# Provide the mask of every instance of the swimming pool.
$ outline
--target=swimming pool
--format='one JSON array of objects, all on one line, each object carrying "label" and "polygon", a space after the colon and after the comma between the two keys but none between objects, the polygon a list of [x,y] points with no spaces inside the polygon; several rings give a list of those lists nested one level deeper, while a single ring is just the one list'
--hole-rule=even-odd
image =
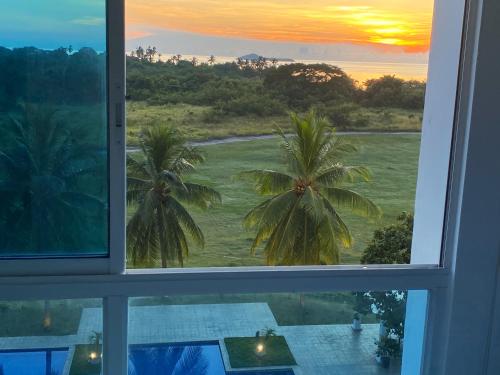
[{"label": "swimming pool", "polygon": [[285,375],[293,375],[293,370],[267,370],[235,372],[226,372],[221,352],[218,341],[211,341],[209,342],[199,342],[164,344],[152,344],[130,345],[129,350],[129,375],[149,375],[153,374],[172,375]]},{"label": "swimming pool", "polygon": [[55,349],[18,350],[12,350],[0,351],[0,374],[5,375],[62,375],[64,367],[68,354],[68,348],[59,348]]}]

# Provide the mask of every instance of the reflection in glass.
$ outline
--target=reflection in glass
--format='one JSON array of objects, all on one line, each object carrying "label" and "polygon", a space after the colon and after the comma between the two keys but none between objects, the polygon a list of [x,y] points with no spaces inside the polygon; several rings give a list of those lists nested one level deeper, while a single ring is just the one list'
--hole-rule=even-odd
[{"label": "reflection in glass", "polygon": [[[403,367],[412,374],[409,364],[418,367],[420,363],[419,351],[424,337],[416,332],[424,331],[425,315],[416,310],[425,309],[427,292],[421,291],[409,292],[413,299],[412,309],[416,309],[411,319],[406,319],[409,291],[389,291],[384,292],[349,292],[296,294],[292,293],[190,296],[179,296],[155,298],[135,298],[130,300],[129,313],[129,361],[136,374],[148,374],[150,370],[162,363],[173,371],[166,374],[176,374],[185,367],[193,369],[202,366],[197,351],[189,352],[194,346],[202,351],[206,362],[207,375],[231,374],[238,370],[249,370],[248,374],[274,374],[277,366],[281,368],[282,374],[401,374]],[[187,370],[183,370],[178,374],[192,374]],[[413,298],[418,294],[420,299]]]},{"label": "reflection in glass", "polygon": [[129,362],[129,375],[153,374],[160,373],[167,375],[187,375],[185,374],[209,375],[224,374],[223,365],[220,354],[219,348],[217,343],[188,344],[156,345],[135,345],[130,347]]},{"label": "reflection in glass", "polygon": [[0,303],[0,375],[99,375],[101,371],[102,351],[102,305],[101,300],[48,300],[44,301],[12,301]]},{"label": "reflection in glass", "polygon": [[26,2],[7,0],[0,5],[0,140],[0,246],[0,257],[26,257],[108,255],[108,177],[107,154],[106,52],[106,1],[102,0],[85,3],[71,0],[62,11],[60,2],[55,0]]}]

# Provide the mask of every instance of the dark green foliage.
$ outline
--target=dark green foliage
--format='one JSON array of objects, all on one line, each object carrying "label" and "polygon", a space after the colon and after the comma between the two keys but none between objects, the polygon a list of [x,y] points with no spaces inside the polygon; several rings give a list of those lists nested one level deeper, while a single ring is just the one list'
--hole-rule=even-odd
[{"label": "dark green foliage", "polygon": [[[281,336],[270,336],[261,338],[253,337],[241,337],[225,338],[224,341],[229,357],[231,368],[265,367],[272,366],[295,366],[296,362],[287,344],[285,337]],[[256,355],[255,350],[258,344],[264,345],[265,349],[265,354],[260,357]]]},{"label": "dark green foliage", "polygon": [[408,109],[422,109],[424,105],[425,90],[426,86],[424,82],[421,82],[412,80],[408,81],[392,76],[387,75],[377,79],[371,79],[365,82],[365,89],[362,95],[364,103],[369,106],[380,107],[396,107]]},{"label": "dark green foliage", "polygon": [[344,127],[364,127],[363,119],[351,118],[350,113],[356,109],[355,103],[365,103],[371,106],[378,106],[392,100],[387,106],[407,108],[422,108],[425,85],[415,81],[406,81],[391,77],[383,77],[379,80],[368,80],[366,90],[355,85],[355,81],[340,68],[325,64],[288,64],[277,67],[264,60],[246,61],[219,64],[215,63],[197,64],[184,60],[179,55],[173,57],[166,62],[152,62],[149,57],[128,57],[127,62],[127,83],[128,93],[131,100],[144,101],[155,105],[183,103],[187,104],[212,106],[215,113],[220,116],[229,115],[243,116],[248,114],[262,116],[281,114],[288,110],[295,111],[305,111],[314,106],[331,119],[335,126]]},{"label": "dark green foliage", "polygon": [[50,51],[30,47],[11,49],[0,47],[0,110],[10,110],[19,102],[62,104],[73,104],[80,105],[100,102],[105,99],[106,75],[106,58],[104,54],[99,54],[89,48],[83,48],[76,52],[70,52],[66,47]]},{"label": "dark green foliage", "polygon": [[379,340],[375,342],[377,345],[376,354],[381,357],[400,358],[402,352],[401,347],[401,343],[398,339],[387,337],[383,337]]},{"label": "dark green foliage", "polygon": [[373,238],[365,250],[361,259],[361,263],[366,264],[410,264],[411,247],[413,228],[413,214],[404,212],[398,218],[397,224],[390,225],[374,232]]},{"label": "dark green foliage", "polygon": [[316,106],[316,110],[323,115],[328,118],[333,126],[337,129],[342,129],[356,127],[363,127],[364,125],[359,122],[359,119],[355,119],[353,115],[361,108],[356,103],[350,102],[339,102],[341,103],[320,104]]},{"label": "dark green foliage", "polygon": [[292,109],[297,110],[306,110],[315,105],[322,103],[327,103],[343,101],[350,101],[354,99],[356,92],[356,88],[352,79],[341,69],[337,67],[325,64],[289,64],[280,66],[276,69],[270,69],[266,72],[264,80],[264,87],[268,90],[274,93]]},{"label": "dark green foliage", "polygon": [[[107,168],[105,154],[105,146],[98,147],[106,141],[98,136],[99,128],[93,124],[74,120],[78,112],[57,111],[48,106],[26,105],[20,107],[19,111],[0,118],[3,137],[0,152],[0,232],[6,234],[0,237],[0,248],[4,255],[46,255],[72,252],[71,255],[90,253],[97,251],[100,255],[107,247]],[[89,119],[93,118],[91,109],[85,112]]]}]

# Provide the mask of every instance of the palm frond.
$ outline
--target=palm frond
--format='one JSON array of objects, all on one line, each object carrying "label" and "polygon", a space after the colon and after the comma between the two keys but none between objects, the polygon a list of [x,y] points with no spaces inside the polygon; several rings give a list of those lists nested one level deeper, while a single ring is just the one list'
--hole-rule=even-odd
[{"label": "palm frond", "polygon": [[325,223],[325,229],[328,229],[330,231],[329,240],[340,241],[344,247],[349,248],[352,246],[353,239],[349,229],[345,222],[343,220],[327,198],[323,197],[323,203],[330,216]]},{"label": "palm frond", "polygon": [[169,168],[175,173],[181,175],[195,170],[195,165],[200,163],[204,161],[204,157],[199,151],[198,149],[191,147],[185,147],[180,150],[178,155],[171,163]]},{"label": "palm frond", "polygon": [[239,176],[244,179],[249,179],[255,183],[255,188],[258,193],[262,195],[275,194],[279,194],[291,189],[292,188],[294,179],[290,176],[286,174],[271,170],[253,170],[240,173]]},{"label": "palm frond", "polygon": [[151,178],[155,175],[151,175],[148,170],[144,161],[140,161],[135,158],[135,157],[128,153],[126,158],[127,164],[127,170],[128,174],[133,176],[137,178],[141,178],[143,179],[147,178]]},{"label": "palm frond", "polygon": [[215,204],[221,203],[222,201],[221,195],[215,190],[207,186],[193,183],[184,183],[185,189],[175,190],[174,195],[180,200],[186,203],[191,204],[203,209],[207,209]]},{"label": "palm frond", "polygon": [[299,208],[298,199],[293,206],[287,211],[271,234],[264,248],[266,259],[268,265],[278,265],[283,263],[288,265],[293,264],[300,263],[300,260],[294,254],[297,249],[296,243],[301,241],[300,240],[304,228],[302,224],[305,212]]},{"label": "palm frond", "polygon": [[251,252],[254,253],[259,245],[270,237],[278,225],[285,220],[290,210],[297,204],[298,198],[294,192],[289,191],[267,200],[249,212],[244,219],[244,226],[249,229],[257,228],[257,232],[251,248]]},{"label": "palm frond", "polygon": [[351,190],[341,188],[332,187],[328,188],[322,188],[322,194],[335,206],[348,208],[354,212],[360,215],[369,217],[378,218],[382,215],[381,209],[369,199]]},{"label": "palm frond", "polygon": [[183,228],[187,231],[196,244],[202,247],[204,246],[204,237],[200,227],[196,224],[194,220],[184,207],[173,197],[168,197],[165,202],[165,219],[169,221],[164,224],[167,225],[172,225],[172,222],[178,221]]},{"label": "palm frond", "polygon": [[311,187],[305,189],[300,201],[301,206],[304,210],[314,221],[317,226],[324,220],[325,212],[325,207],[324,207],[321,195],[317,194]]},{"label": "palm frond", "polygon": [[369,169],[365,167],[357,166],[345,166],[339,163],[338,163],[324,170],[320,171],[318,176],[315,179],[318,183],[326,187],[333,187],[338,185],[344,182],[354,182],[358,177],[365,181],[370,181],[371,177],[371,173]]}]

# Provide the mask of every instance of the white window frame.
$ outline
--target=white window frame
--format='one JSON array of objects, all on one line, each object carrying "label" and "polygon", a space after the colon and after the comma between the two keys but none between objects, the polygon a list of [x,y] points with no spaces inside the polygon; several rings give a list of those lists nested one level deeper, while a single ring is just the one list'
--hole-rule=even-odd
[{"label": "white window frame", "polygon": [[109,250],[109,256],[81,257],[63,257],[50,256],[46,258],[0,260],[0,275],[19,276],[28,275],[115,274],[124,272],[125,254],[123,250],[125,246],[126,196],[126,177],[125,166],[126,144],[125,101],[125,17],[124,0],[107,0],[106,4],[107,32],[107,68],[108,140],[108,165],[109,191],[113,193],[109,195],[109,236],[108,240]]},{"label": "white window frame", "polygon": [[[466,8],[465,0],[436,0],[419,170],[416,201],[412,265],[382,266],[255,267],[192,269],[125,270],[125,110],[124,0],[108,0],[108,33],[109,87],[110,165],[111,253],[109,259],[61,259],[0,261],[0,300],[103,298],[104,304],[104,374],[109,375],[127,375],[127,318],[129,297],[194,294],[349,291],[376,290],[429,290],[427,315],[420,317],[426,320],[424,350],[420,374],[499,374],[498,363],[488,358],[490,347],[497,345],[499,336],[487,331],[494,320],[500,256],[497,251],[500,240],[500,230],[492,233],[491,226],[474,225],[479,213],[490,222],[500,223],[500,196],[493,200],[494,211],[484,204],[477,205],[477,192],[492,195],[500,190],[500,174],[492,177],[483,170],[481,162],[500,170],[500,126],[490,130],[485,124],[493,118],[500,101],[500,77],[487,78],[500,60],[500,48],[492,48],[492,36],[499,34],[500,20],[484,14],[500,15],[500,7],[495,0],[470,0]],[[463,306],[467,298],[486,307],[472,311]],[[477,259],[474,246],[478,230],[482,235],[480,244],[482,259]],[[491,155],[485,155],[484,147],[490,147]],[[477,341],[485,337],[481,346],[476,346]],[[441,248],[446,257],[441,260]],[[471,350],[462,351],[467,344]],[[454,151],[450,162],[452,143]],[[464,343],[463,337],[471,339]]]}]

